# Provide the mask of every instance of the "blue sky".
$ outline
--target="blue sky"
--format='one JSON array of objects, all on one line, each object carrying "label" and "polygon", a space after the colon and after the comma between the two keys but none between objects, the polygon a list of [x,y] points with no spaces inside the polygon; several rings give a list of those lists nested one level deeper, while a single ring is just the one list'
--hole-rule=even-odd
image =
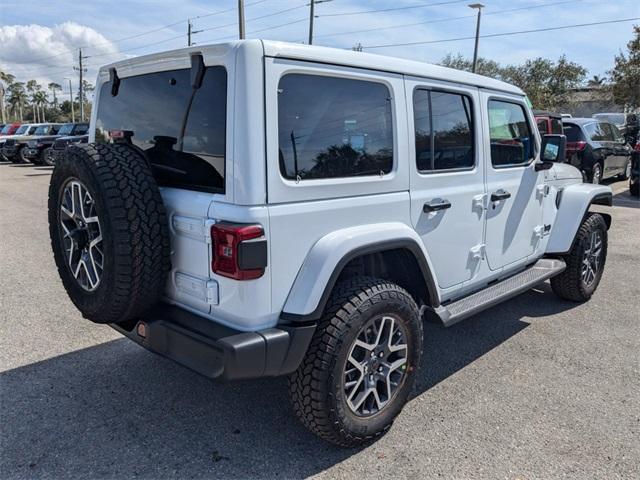
[{"label": "blue sky", "polygon": [[[114,2],[100,1],[83,2],[59,0],[53,2],[0,0],[0,68],[12,72],[20,79],[35,78],[44,82],[52,80],[60,82],[66,77],[77,78],[72,69],[78,55],[68,50],[81,45],[86,45],[88,76],[92,80],[99,65],[131,56],[186,46],[186,19],[193,16],[194,29],[206,31],[193,36],[199,44],[235,39],[237,34],[236,0],[201,1],[147,0]],[[475,13],[467,5],[470,1],[432,0],[402,0],[392,1],[333,0],[316,6],[315,43],[328,46],[348,48],[359,43],[365,46],[427,41],[473,36],[475,27]],[[602,75],[612,67],[614,55],[632,38],[632,22],[550,32],[481,39],[479,55],[504,63],[519,63],[538,56],[556,59],[562,54],[586,67],[591,75]],[[640,0],[484,0],[485,7],[482,22],[482,35],[635,17],[640,17]],[[246,0],[247,36],[298,42],[307,41],[308,9],[306,0]],[[473,51],[473,40],[371,49],[372,52],[437,63],[447,53],[460,53],[471,58]],[[351,15],[338,14],[411,6],[402,10]]]}]

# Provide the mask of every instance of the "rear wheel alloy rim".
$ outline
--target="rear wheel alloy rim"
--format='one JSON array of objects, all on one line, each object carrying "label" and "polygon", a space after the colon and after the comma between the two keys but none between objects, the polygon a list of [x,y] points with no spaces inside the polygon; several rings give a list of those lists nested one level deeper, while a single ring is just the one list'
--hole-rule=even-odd
[{"label": "rear wheel alloy rim", "polygon": [[582,265],[582,279],[586,286],[592,285],[596,278],[600,268],[601,264],[602,247],[603,245],[601,236],[599,232],[593,231],[590,237],[588,247],[584,250]]},{"label": "rear wheel alloy rim", "polygon": [[59,228],[65,251],[66,260],[72,274],[80,286],[87,291],[93,291],[99,286],[104,265],[104,261],[102,237],[100,224],[94,200],[86,187],[78,180],[72,179],[65,185],[60,203],[60,217]]},{"label": "rear wheel alloy rim", "polygon": [[593,170],[593,184],[599,184],[601,179],[601,174],[600,167],[597,165],[596,165]]},{"label": "rear wheel alloy rim", "polygon": [[352,412],[361,417],[368,417],[374,415],[384,408],[393,398],[404,381],[407,373],[407,359],[408,349],[405,329],[397,319],[391,316],[380,316],[372,319],[361,329],[349,352],[346,363],[343,376],[343,387],[347,405]]},{"label": "rear wheel alloy rim", "polygon": [[625,177],[628,178],[631,176],[631,162],[627,162],[626,168],[625,171]]}]

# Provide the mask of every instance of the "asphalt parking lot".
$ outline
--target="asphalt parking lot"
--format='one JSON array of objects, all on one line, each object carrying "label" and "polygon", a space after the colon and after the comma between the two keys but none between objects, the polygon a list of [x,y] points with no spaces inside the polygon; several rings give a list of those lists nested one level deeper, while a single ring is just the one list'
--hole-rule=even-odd
[{"label": "asphalt parking lot", "polygon": [[302,427],[290,412],[283,378],[227,384],[214,383],[146,351],[109,329],[83,320],[66,296],[57,274],[50,249],[46,211],[47,189],[51,168],[0,164],[0,478],[296,478],[314,476],[329,478],[387,478],[392,477],[524,479],[545,478],[640,478],[640,201],[630,198],[625,182],[612,183],[615,195],[607,265],[602,282],[592,301],[578,305],[556,299],[547,284],[448,329],[426,324],[424,362],[414,396],[387,435],[368,448],[349,450],[335,448],[320,441]]}]

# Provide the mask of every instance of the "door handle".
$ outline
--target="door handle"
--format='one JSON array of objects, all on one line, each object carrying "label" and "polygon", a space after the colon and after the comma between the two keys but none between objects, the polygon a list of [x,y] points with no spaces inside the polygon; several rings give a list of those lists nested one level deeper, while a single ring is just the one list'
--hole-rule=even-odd
[{"label": "door handle", "polygon": [[433,202],[428,202],[424,204],[423,208],[423,212],[428,213],[436,211],[444,210],[449,208],[453,205],[447,200],[440,200],[442,201],[436,203],[432,201]]},{"label": "door handle", "polygon": [[492,193],[490,198],[492,202],[501,201],[501,200],[505,200],[511,197],[510,193],[501,189],[497,191],[493,193]]}]

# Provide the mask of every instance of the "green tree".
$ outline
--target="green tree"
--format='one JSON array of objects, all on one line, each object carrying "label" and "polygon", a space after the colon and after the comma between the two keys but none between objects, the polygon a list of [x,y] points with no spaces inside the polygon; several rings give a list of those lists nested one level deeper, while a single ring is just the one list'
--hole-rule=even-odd
[{"label": "green tree", "polygon": [[8,92],[10,87],[13,83],[15,79],[13,75],[6,72],[0,71],[0,107],[1,119],[3,124],[8,122],[8,119],[6,113],[5,101],[7,92]]},{"label": "green tree", "polygon": [[25,84],[22,82],[13,82],[9,87],[9,104],[11,109],[14,113],[14,117],[19,119],[20,123],[24,121],[24,117],[23,113],[24,105],[27,100],[27,94],[25,90]]},{"label": "green tree", "polygon": [[[479,58],[477,72],[481,74],[517,85],[525,92],[535,107],[542,109],[555,109],[561,105],[566,104],[570,90],[577,87],[584,81],[586,71],[583,67],[573,62],[568,61],[564,55],[555,62],[549,59],[539,58],[528,60],[523,64],[502,66],[494,61]],[[463,70],[471,71],[472,62],[459,55],[455,56],[449,55],[442,60],[442,65]]]},{"label": "green tree", "polygon": [[600,88],[604,86],[606,82],[606,78],[598,76],[599,75],[594,75],[592,78],[587,81],[587,86],[596,88]]},{"label": "green tree", "polygon": [[640,107],[640,26],[634,25],[634,37],[627,45],[628,53],[621,52],[615,56],[615,67],[609,72],[612,85],[612,90],[615,102],[620,105],[624,105],[630,108],[635,109]]}]

